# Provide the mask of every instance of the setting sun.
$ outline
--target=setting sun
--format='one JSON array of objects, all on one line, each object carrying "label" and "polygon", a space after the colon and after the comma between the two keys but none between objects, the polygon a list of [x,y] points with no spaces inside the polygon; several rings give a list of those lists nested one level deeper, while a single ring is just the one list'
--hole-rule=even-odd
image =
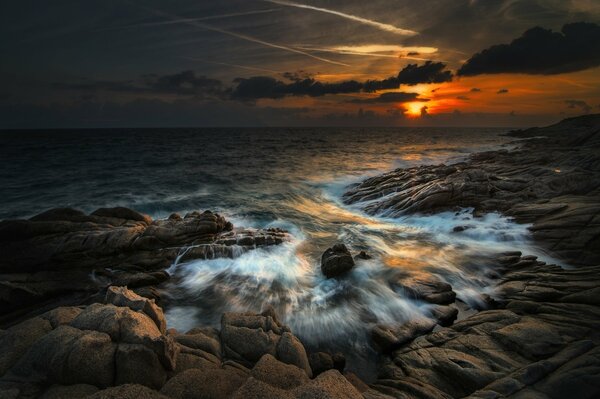
[{"label": "setting sun", "polygon": [[420,117],[421,115],[424,104],[420,102],[412,102],[408,103],[405,103],[404,105],[406,109],[406,115],[410,117]]}]

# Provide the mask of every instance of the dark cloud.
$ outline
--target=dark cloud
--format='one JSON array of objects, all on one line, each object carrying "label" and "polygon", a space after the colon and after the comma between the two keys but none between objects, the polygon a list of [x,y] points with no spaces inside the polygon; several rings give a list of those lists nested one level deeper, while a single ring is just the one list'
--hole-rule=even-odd
[{"label": "dark cloud", "polygon": [[428,108],[427,106],[423,106],[420,111],[421,117],[428,117],[430,116],[428,112]]},{"label": "dark cloud", "polygon": [[231,98],[235,100],[250,101],[263,98],[276,99],[288,96],[306,96],[317,97],[329,94],[334,94],[355,93],[361,91],[363,84],[354,80],[335,83],[325,83],[317,81],[312,78],[299,79],[290,83],[283,82],[271,77],[264,77],[259,76],[248,78],[238,78],[233,81],[238,84],[231,93]]},{"label": "dark cloud", "polygon": [[507,89],[501,89],[497,91],[496,94],[505,94],[509,92],[509,90]]},{"label": "dark cloud", "polygon": [[452,81],[453,75],[451,71],[445,69],[447,64],[439,62],[426,61],[423,65],[411,64],[402,69],[396,77],[392,77],[382,80],[373,80],[365,82],[364,87],[364,91],[374,91],[390,89],[396,89],[401,85],[430,84],[448,82]]},{"label": "dark cloud", "polygon": [[470,100],[470,98],[466,96],[457,96],[456,98],[460,100],[466,101]]},{"label": "dark cloud", "polygon": [[386,93],[381,93],[378,97],[365,99],[358,99],[352,100],[349,102],[367,104],[371,103],[389,103],[406,102],[415,101],[426,102],[430,100],[425,98],[419,98],[419,93],[401,92],[388,92]]},{"label": "dark cloud", "polygon": [[139,80],[117,81],[95,81],[79,83],[56,83],[53,87],[65,89],[87,91],[110,91],[115,92],[140,94],[144,93],[165,94],[170,94],[192,96],[221,95],[225,90],[221,81],[203,76],[197,76],[194,71],[189,70],[173,74],[161,75],[152,74],[142,75]]},{"label": "dark cloud", "polygon": [[579,100],[565,100],[565,102],[570,109],[580,109],[585,113],[590,113],[592,110],[592,106],[591,106],[587,103],[585,101]]},{"label": "dark cloud", "polygon": [[479,88],[473,88],[469,91],[472,92],[480,92],[483,91]]},{"label": "dark cloud", "polygon": [[283,75],[292,83],[284,82],[271,77],[262,76],[247,78],[238,78],[233,81],[238,85],[231,91],[231,98],[236,100],[251,101],[264,98],[275,99],[291,96],[307,96],[316,97],[331,94],[344,94],[397,89],[402,85],[409,85],[439,83],[451,81],[453,77],[452,72],[446,69],[446,63],[426,61],[423,65],[410,64],[400,71],[398,75],[382,80],[369,80],[365,82],[360,82],[353,80],[334,83],[324,83],[302,74],[295,74],[287,73]]},{"label": "dark cloud", "polygon": [[600,25],[593,23],[578,22],[564,25],[560,33],[539,27],[535,27],[526,31],[522,36],[514,40],[509,44],[495,45],[474,55],[458,70],[457,74],[463,76],[471,76],[483,74],[508,73],[542,74],[546,75],[573,72],[595,67],[600,65]]}]

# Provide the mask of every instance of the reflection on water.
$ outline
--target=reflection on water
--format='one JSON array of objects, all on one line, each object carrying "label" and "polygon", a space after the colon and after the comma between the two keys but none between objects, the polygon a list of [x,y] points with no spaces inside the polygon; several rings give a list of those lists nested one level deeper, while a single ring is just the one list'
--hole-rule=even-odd
[{"label": "reflection on water", "polygon": [[[340,349],[350,356],[350,367],[356,369],[374,356],[367,336],[374,323],[396,323],[429,315],[430,305],[406,298],[392,283],[400,278],[436,276],[452,285],[460,300],[472,305],[481,301],[481,294],[489,291],[493,275],[489,258],[498,251],[520,249],[527,253],[538,254],[528,241],[526,226],[516,225],[496,213],[474,219],[467,210],[430,215],[393,218],[366,216],[358,206],[344,207],[339,199],[347,184],[392,168],[460,160],[470,153],[502,146],[501,129],[406,128],[402,129],[191,129],[25,132],[0,134],[0,188],[0,218],[27,217],[52,207],[72,206],[88,212],[103,206],[127,206],[156,217],[165,217],[174,212],[210,209],[223,213],[237,226],[280,227],[289,230],[295,239],[284,245],[251,251],[235,259],[202,260],[175,264],[170,270],[173,275],[163,294],[169,298],[167,310],[168,326],[184,330],[200,324],[217,324],[224,311],[259,311],[267,304],[273,304],[293,330],[312,349]],[[365,249],[373,258],[360,261],[345,278],[325,280],[320,271],[320,255],[335,242],[344,242],[354,254]],[[463,232],[453,232],[455,226],[466,226]]]}]

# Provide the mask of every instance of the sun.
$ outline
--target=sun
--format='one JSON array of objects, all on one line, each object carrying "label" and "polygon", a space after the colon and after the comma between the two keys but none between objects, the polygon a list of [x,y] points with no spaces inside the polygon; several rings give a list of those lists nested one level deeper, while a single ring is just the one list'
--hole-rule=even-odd
[{"label": "sun", "polygon": [[421,110],[423,106],[423,104],[418,102],[410,102],[412,103],[408,103],[404,104],[406,111],[407,116],[412,117],[420,117],[421,115]]}]

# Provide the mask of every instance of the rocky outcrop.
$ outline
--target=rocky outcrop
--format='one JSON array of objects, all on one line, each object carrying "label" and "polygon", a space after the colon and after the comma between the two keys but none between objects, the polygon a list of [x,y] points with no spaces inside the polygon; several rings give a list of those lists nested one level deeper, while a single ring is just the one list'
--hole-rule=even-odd
[{"label": "rocky outcrop", "polygon": [[338,243],[324,252],[321,259],[321,272],[328,278],[337,277],[347,272],[353,268],[355,264],[353,257],[347,248],[344,244]]},{"label": "rocky outcrop", "polygon": [[157,294],[148,289],[165,281],[170,277],[164,270],[176,260],[183,261],[200,258],[234,257],[260,246],[280,244],[288,238],[287,232],[277,229],[256,230],[252,229],[235,229],[223,216],[207,211],[202,213],[192,212],[182,217],[176,214],[165,220],[155,220],[126,208],[102,208],[88,215],[74,209],[63,208],[47,211],[28,220],[0,221],[0,324],[8,324],[26,315],[51,309],[58,306],[86,304],[94,301],[93,295],[104,296],[103,289],[111,284],[136,288],[140,293],[153,297]]},{"label": "rocky outcrop", "polygon": [[600,283],[600,266],[567,269],[537,261],[534,257],[524,257],[514,254],[498,258],[497,270],[503,274],[497,289],[498,308],[482,311],[452,325],[420,337],[406,345],[397,347],[379,368],[379,378],[371,387],[392,397],[415,398],[443,398],[462,397],[485,398],[515,397],[558,398],[566,397],[589,398],[600,396],[600,385],[598,381],[600,366],[600,301],[597,296]]},{"label": "rocky outcrop", "polygon": [[139,296],[124,287],[109,287],[104,302],[78,308],[58,308],[3,331],[0,337],[0,397],[29,398],[61,398],[65,397],[114,398],[262,398],[266,397],[297,398],[362,398],[355,385],[364,388],[365,384],[355,376],[349,381],[336,369],[321,370],[318,377],[311,379],[312,371],[304,346],[277,317],[271,307],[261,314],[233,313],[224,314],[220,331],[206,327],[195,328],[185,333],[165,329],[163,312],[153,301]]},{"label": "rocky outcrop", "polygon": [[[472,207],[476,213],[498,211],[513,217],[519,222],[533,224],[531,228],[532,234],[537,241],[570,264],[591,265],[600,263],[600,115],[590,115],[585,117],[570,119],[549,127],[532,129],[511,133],[515,136],[529,138],[514,149],[473,154],[467,161],[451,165],[437,165],[400,169],[368,179],[357,185],[350,187],[343,197],[347,204],[365,204],[363,208],[367,213],[394,216],[410,213],[428,213]],[[460,227],[455,233],[460,234]]]}]

